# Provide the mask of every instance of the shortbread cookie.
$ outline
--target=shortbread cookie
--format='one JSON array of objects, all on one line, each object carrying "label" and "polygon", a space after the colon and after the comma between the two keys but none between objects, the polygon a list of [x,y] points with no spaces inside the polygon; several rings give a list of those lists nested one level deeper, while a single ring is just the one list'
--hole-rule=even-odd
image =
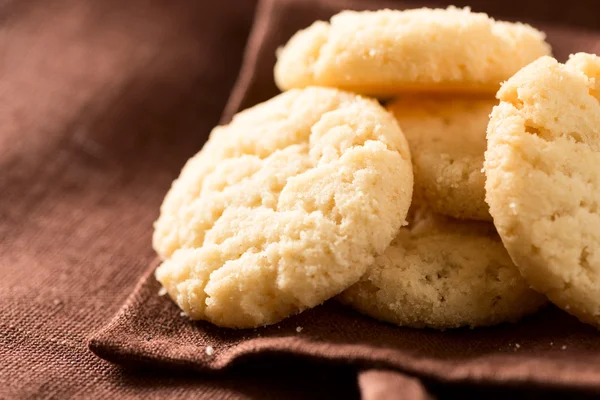
[{"label": "shortbread cookie", "polygon": [[481,13],[472,13],[469,8],[461,9],[450,7],[446,9],[381,10],[372,12],[344,11],[332,17],[330,22],[319,21],[294,35],[278,53],[278,59],[275,69],[275,80],[280,89],[300,88],[312,85],[335,87],[373,96],[387,97],[408,91],[496,92],[501,82],[509,78],[522,67],[551,51],[543,33],[527,25],[496,21]]},{"label": "shortbread cookie", "polygon": [[434,211],[460,219],[492,220],[485,202],[485,177],[482,171],[486,141],[486,131],[491,111],[497,102],[492,95],[482,97],[447,95],[449,96],[404,96],[394,101],[387,107],[396,117],[409,143],[415,176],[415,191]]},{"label": "shortbread cookie", "polygon": [[465,326],[485,326],[516,320],[539,309],[546,301],[545,297],[529,288],[510,258],[491,223],[457,220],[435,214],[426,210],[419,210],[411,215],[409,227],[401,228],[398,235],[383,255],[379,256],[359,282],[341,294],[339,299],[360,312],[380,320],[403,326],[444,329]]},{"label": "shortbread cookie", "polygon": [[167,195],[155,226],[154,247],[165,260],[156,272],[156,277],[188,316],[209,321],[221,326],[241,328],[260,326],[276,322],[289,315],[319,304],[355,283],[378,254],[385,250],[404,221],[411,200],[413,179],[408,145],[395,119],[375,101],[334,89],[309,88],[287,92],[237,115],[229,125],[215,128],[203,149],[189,161]]},{"label": "shortbread cookie", "polygon": [[547,56],[529,65],[504,84],[498,94],[501,103],[494,108],[488,128],[488,148],[485,159],[487,201],[496,226],[509,253],[529,283],[561,308],[582,320],[600,328],[600,184],[600,57],[581,53],[575,55],[564,65]]}]

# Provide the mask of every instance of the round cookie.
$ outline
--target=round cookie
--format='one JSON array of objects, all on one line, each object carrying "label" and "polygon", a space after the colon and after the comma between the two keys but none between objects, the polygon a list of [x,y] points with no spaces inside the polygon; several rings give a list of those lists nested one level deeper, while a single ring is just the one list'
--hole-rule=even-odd
[{"label": "round cookie", "polygon": [[539,309],[547,301],[544,296],[530,289],[511,260],[491,223],[455,220],[423,209],[413,212],[408,227],[401,228],[397,236],[383,255],[379,256],[360,281],[341,294],[338,299],[362,313],[380,320],[403,326],[420,328],[427,327],[442,329],[466,326],[487,326],[516,320]]},{"label": "round cookie", "polygon": [[317,21],[309,27],[296,33],[278,53],[278,59],[274,70],[277,86],[283,90],[314,85],[334,87],[372,96],[385,97],[408,91],[496,92],[501,82],[509,78],[522,67],[542,56],[551,53],[543,33],[527,25],[496,21],[481,13],[472,13],[469,8],[460,9],[450,7],[446,9],[381,10],[369,12],[344,11],[332,17],[330,22]]},{"label": "round cookie", "polygon": [[414,172],[414,190],[434,211],[459,219],[482,220],[492,220],[485,199],[485,176],[482,171],[486,141],[486,130],[491,110],[497,103],[493,96],[482,97],[449,95],[447,96],[406,96],[396,99],[388,105],[388,110],[392,112],[398,121],[408,141],[411,152]]},{"label": "round cookie", "polygon": [[581,53],[570,57],[566,66],[549,57],[544,57],[523,69],[504,84],[498,94],[501,103],[493,110],[488,129],[488,149],[485,154],[486,196],[494,222],[507,249],[523,275],[534,288],[547,295],[552,302],[581,320],[600,328],[600,150],[600,57]]},{"label": "round cookie", "polygon": [[290,91],[238,114],[229,125],[215,128],[204,148],[187,163],[164,200],[153,238],[154,247],[165,260],[156,272],[157,279],[190,318],[206,320],[220,326],[240,328],[253,327],[274,323],[290,315],[319,304],[355,283],[375,258],[385,250],[404,221],[412,196],[413,177],[408,145],[395,119],[375,101],[334,89],[309,88]]}]

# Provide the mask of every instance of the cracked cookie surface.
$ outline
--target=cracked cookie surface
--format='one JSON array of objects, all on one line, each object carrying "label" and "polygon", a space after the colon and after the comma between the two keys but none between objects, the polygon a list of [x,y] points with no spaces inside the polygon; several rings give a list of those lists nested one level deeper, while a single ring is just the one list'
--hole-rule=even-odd
[{"label": "cracked cookie surface", "polygon": [[409,143],[411,152],[415,179],[414,186],[416,194],[436,212],[456,218],[461,219],[490,221],[491,217],[485,199],[485,177],[482,170],[486,145],[486,131],[492,109],[499,102],[492,96],[469,96],[446,95],[442,96],[403,96],[392,101],[387,107],[397,119]]},{"label": "cracked cookie surface", "polygon": [[384,254],[379,256],[360,281],[338,296],[342,302],[351,306],[360,312],[380,320],[403,326],[422,328],[429,327],[438,329],[455,328],[463,326],[485,326],[516,320],[539,309],[546,301],[544,296],[530,289],[509,257],[491,223],[470,221],[462,221],[436,214],[412,204],[408,227],[403,227]]},{"label": "cracked cookie surface", "polygon": [[375,101],[334,89],[309,88],[289,91],[237,115],[229,125],[215,128],[204,148],[187,163],[164,200],[153,238],[154,247],[165,262],[156,270],[156,277],[186,314],[192,318],[207,320],[221,326],[241,328],[259,326],[277,322],[287,316],[317,305],[342,291],[357,281],[376,256],[384,251],[405,219],[412,195],[412,169],[408,145],[395,119]]},{"label": "cracked cookie surface", "polygon": [[445,9],[382,10],[370,12],[344,11],[332,17],[330,22],[318,21],[309,27],[296,33],[279,52],[274,72],[277,85],[283,90],[314,85],[334,87],[372,96],[389,97],[408,91],[484,92],[495,93],[503,81],[509,78],[522,67],[542,56],[551,54],[543,33],[527,25],[493,20],[485,14],[472,12],[468,9],[449,8]]},{"label": "cracked cookie surface", "polygon": [[527,66],[504,84],[498,94],[501,103],[494,108],[488,128],[488,149],[485,154],[486,196],[494,222],[507,249],[523,275],[534,288],[547,295],[552,302],[581,320],[600,328],[600,177],[600,56],[581,53],[572,56],[564,65],[547,56]]}]

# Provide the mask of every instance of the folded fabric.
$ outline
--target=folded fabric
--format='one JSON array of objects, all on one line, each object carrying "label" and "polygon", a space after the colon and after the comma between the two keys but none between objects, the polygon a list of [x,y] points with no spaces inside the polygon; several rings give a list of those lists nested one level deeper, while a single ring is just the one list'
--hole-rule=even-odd
[{"label": "folded fabric", "polygon": [[240,396],[246,393],[260,393],[272,385],[271,379],[255,380],[236,378],[232,384],[224,380],[168,374],[139,374],[99,359],[87,350],[86,338],[117,313],[154,256],[150,243],[152,223],[163,196],[185,159],[201,146],[212,126],[216,124],[238,73],[255,6],[255,0],[234,0],[225,2],[142,0],[16,0],[0,1],[0,285],[0,399],[145,398],[195,399],[203,393]]},{"label": "folded fabric", "polygon": [[202,321],[193,322],[180,314],[180,310],[166,297],[159,296],[160,284],[153,278],[154,265],[122,309],[111,322],[90,339],[89,346],[95,354],[109,361],[125,365],[165,365],[189,368],[201,371],[221,371],[240,362],[268,355],[291,355],[365,367],[386,367],[446,382],[467,382],[544,385],[567,388],[600,389],[600,343],[597,330],[554,308],[550,307],[516,324],[506,324],[491,328],[449,330],[444,332],[403,328],[377,322],[333,301],[268,327],[249,330],[224,329]]},{"label": "folded fabric", "polygon": [[[399,371],[433,382],[541,387],[571,390],[600,390],[600,344],[598,331],[551,306],[517,324],[506,324],[491,328],[450,330],[443,332],[402,328],[378,322],[357,313],[333,300],[273,326],[251,330],[231,330],[219,328],[204,322],[193,322],[186,318],[168,297],[158,295],[160,286],[153,277],[155,265],[151,265],[132,295],[114,319],[89,339],[89,347],[97,355],[112,362],[125,365],[148,365],[184,368],[207,372],[228,370],[237,365],[260,360],[266,357],[295,357],[299,360],[310,360],[367,369],[386,368],[390,371],[371,370],[362,372],[359,377],[359,387],[364,398],[379,398],[401,387],[407,398],[427,398],[427,391],[418,380],[392,372]],[[296,30],[307,26],[317,19],[327,19],[341,9],[407,8],[424,2],[333,0],[262,0],[246,50],[243,67],[222,118],[225,123],[235,112],[267,99],[278,93],[272,80],[276,48],[284,43]],[[600,32],[583,31],[546,24],[535,24],[539,28],[546,31],[556,57],[563,60],[573,51],[599,51]]]}]

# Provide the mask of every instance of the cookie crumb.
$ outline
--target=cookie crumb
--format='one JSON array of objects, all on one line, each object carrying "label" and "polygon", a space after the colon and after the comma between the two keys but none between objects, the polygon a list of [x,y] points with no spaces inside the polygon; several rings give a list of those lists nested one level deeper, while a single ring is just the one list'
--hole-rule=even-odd
[{"label": "cookie crumb", "polygon": [[158,292],[159,297],[160,296],[163,296],[167,294],[167,292],[166,288],[162,287]]},{"label": "cookie crumb", "polygon": [[205,353],[210,356],[212,356],[214,353],[214,348],[211,346],[207,346],[205,349]]},{"label": "cookie crumb", "polygon": [[563,350],[564,350],[568,347],[565,345],[564,345],[560,348]]},{"label": "cookie crumb", "polygon": [[521,346],[519,345],[521,344],[516,343],[515,346],[518,350]]},{"label": "cookie crumb", "polygon": [[185,317],[188,315],[183,311],[181,311],[180,314],[181,317]]},{"label": "cookie crumb", "polygon": [[303,329],[303,327],[299,326],[296,328],[296,332],[300,333]]},{"label": "cookie crumb", "polygon": [[553,346],[555,344],[552,342],[550,342],[550,346]]}]

